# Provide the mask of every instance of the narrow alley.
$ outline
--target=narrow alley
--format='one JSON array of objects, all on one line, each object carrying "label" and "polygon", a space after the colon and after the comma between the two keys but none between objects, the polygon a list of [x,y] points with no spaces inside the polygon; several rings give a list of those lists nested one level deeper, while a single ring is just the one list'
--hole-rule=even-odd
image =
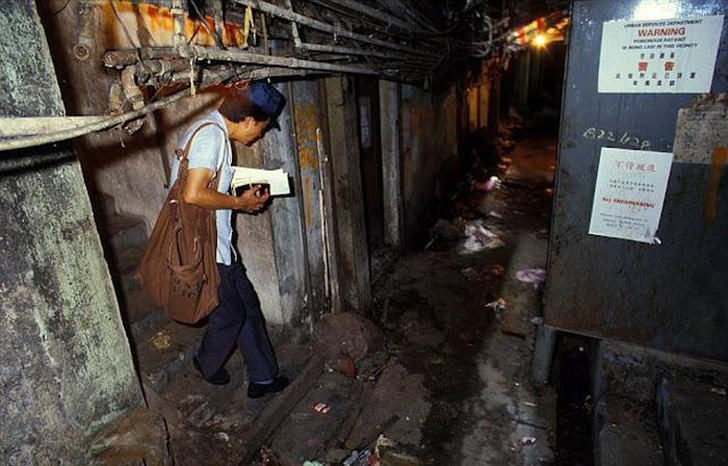
[{"label": "narrow alley", "polygon": [[[321,458],[338,465],[355,451],[373,453],[375,445],[385,439],[397,447],[392,452],[416,464],[553,464],[556,431],[556,395],[551,387],[531,383],[532,319],[538,316],[545,264],[556,145],[556,120],[518,123],[499,137],[499,163],[491,164],[496,155],[476,148],[471,171],[447,199],[446,215],[431,229],[426,251],[409,254],[392,263],[374,284],[373,305],[369,323],[353,315],[327,320],[314,330],[313,345],[287,344],[275,333],[281,368],[293,379],[309,376],[300,392],[276,405],[277,411],[243,396],[243,379],[235,377],[230,385],[216,389],[211,399],[209,386],[190,366],[177,373],[168,360],[187,344],[182,336],[200,332],[172,322],[137,348],[139,361],[156,361],[156,367],[142,367],[145,376],[160,392],[147,400],[166,419],[173,455],[179,464],[202,465],[232,464],[242,453],[260,461],[257,452],[246,449],[250,438],[259,434],[256,421],[277,414],[274,433],[262,446],[269,464],[302,464],[308,459]],[[333,353],[322,375],[308,374],[323,344],[323,353]],[[240,359],[231,358],[230,372],[239,372]],[[218,456],[209,458],[209,445],[217,445]],[[338,350],[347,351],[342,361]],[[313,409],[324,404],[325,412]]]},{"label": "narrow alley", "polygon": [[[545,271],[549,218],[550,193],[556,155],[555,131],[545,135],[535,123],[514,130],[513,139],[516,145],[502,155],[507,162],[489,172],[480,163],[471,175],[472,183],[463,183],[454,195],[449,210],[451,217],[438,222],[428,251],[405,256],[377,289],[377,316],[384,323],[388,340],[393,342],[392,361],[387,369],[397,374],[388,388],[379,389],[381,413],[398,412],[396,407],[409,404],[412,410],[399,416],[412,421],[392,428],[386,434],[397,441],[420,447],[419,455],[425,464],[553,464],[553,442],[555,438],[555,394],[552,388],[531,384],[532,318],[538,316],[543,275],[526,275],[527,270]],[[484,186],[493,175],[500,180],[495,187]],[[479,159],[490,160],[494,154],[478,154]]]},{"label": "narrow alley", "polygon": [[14,466],[728,466],[728,248],[728,111],[728,0],[6,0],[0,6],[0,281],[0,464]]}]

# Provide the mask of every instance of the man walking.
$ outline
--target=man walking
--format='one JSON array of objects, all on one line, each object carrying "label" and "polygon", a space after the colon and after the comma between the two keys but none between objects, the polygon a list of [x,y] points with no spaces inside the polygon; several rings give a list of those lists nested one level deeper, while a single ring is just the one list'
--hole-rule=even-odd
[{"label": "man walking", "polygon": [[[180,140],[180,147],[184,147],[193,136],[188,156],[188,173],[182,194],[184,202],[216,211],[217,241],[216,259],[220,275],[219,304],[210,316],[205,334],[192,362],[207,382],[218,385],[229,383],[230,377],[223,365],[236,343],[246,363],[249,381],[248,396],[255,399],[281,390],[288,386],[288,379],[280,376],[272,346],[267,335],[258,297],[232,244],[232,232],[231,218],[233,210],[253,214],[262,210],[268,200],[268,194],[255,185],[238,196],[229,194],[232,177],[232,158],[231,139],[249,146],[263,137],[269,127],[277,125],[276,119],[285,104],[285,99],[272,85],[263,82],[241,83],[225,89],[225,96],[219,108],[194,121]],[[179,162],[176,158],[172,166],[171,182],[174,183],[179,171]],[[217,190],[207,184],[217,172],[219,179]]]}]

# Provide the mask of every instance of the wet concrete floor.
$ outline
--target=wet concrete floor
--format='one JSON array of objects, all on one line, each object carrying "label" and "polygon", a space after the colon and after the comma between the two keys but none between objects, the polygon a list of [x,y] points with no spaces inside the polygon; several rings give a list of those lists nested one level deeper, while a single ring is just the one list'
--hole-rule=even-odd
[{"label": "wet concrete floor", "polygon": [[[530,136],[526,132],[507,156],[512,161],[499,169],[502,185],[491,192],[465,190],[454,202],[452,210],[458,216],[447,220],[458,230],[465,226],[466,238],[436,241],[428,251],[407,255],[396,264],[393,271],[375,290],[379,319],[388,337],[392,356],[387,367],[393,374],[383,373],[376,388],[386,395],[387,412],[399,412],[401,420],[385,433],[388,437],[408,446],[424,464],[453,465],[522,465],[553,464],[556,414],[555,395],[552,389],[533,385],[530,380],[530,366],[533,338],[532,329],[513,336],[503,329],[509,312],[519,313],[528,319],[539,312],[540,288],[518,282],[514,278],[520,267],[544,268],[550,213],[550,199],[556,150],[555,136],[537,134]],[[524,302],[537,303],[529,309],[510,307],[507,299],[503,310],[489,304],[501,298],[509,282],[515,282],[510,291],[533,295]]]}]

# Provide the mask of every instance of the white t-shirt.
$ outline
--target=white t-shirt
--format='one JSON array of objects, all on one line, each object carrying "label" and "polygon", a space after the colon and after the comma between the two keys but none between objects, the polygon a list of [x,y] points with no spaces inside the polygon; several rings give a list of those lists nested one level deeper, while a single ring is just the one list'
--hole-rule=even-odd
[{"label": "white t-shirt", "polygon": [[[220,177],[218,191],[222,193],[229,193],[232,177],[232,151],[226,124],[221,114],[216,110],[192,122],[180,140],[179,147],[182,151],[194,132],[201,124],[209,122],[215,124],[205,126],[195,136],[188,155],[188,168],[207,168],[215,172],[220,167]],[[233,232],[231,222],[232,213],[230,209],[216,209],[217,247],[216,262],[226,265],[231,265],[234,252],[231,244]],[[179,160],[175,157],[172,164],[170,187],[177,179],[179,168]]]}]

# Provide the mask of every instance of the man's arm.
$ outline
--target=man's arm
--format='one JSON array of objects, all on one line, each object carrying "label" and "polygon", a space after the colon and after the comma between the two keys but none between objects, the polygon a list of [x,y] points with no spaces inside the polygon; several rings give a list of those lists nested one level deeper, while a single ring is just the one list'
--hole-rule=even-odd
[{"label": "man's arm", "polygon": [[257,195],[257,187],[247,190],[239,196],[233,196],[221,193],[215,189],[208,187],[208,183],[213,175],[213,171],[207,168],[190,168],[187,173],[187,177],[182,194],[182,198],[184,202],[209,209],[227,209],[240,210],[249,213],[254,213],[262,209],[269,197],[268,193],[261,195]]}]

